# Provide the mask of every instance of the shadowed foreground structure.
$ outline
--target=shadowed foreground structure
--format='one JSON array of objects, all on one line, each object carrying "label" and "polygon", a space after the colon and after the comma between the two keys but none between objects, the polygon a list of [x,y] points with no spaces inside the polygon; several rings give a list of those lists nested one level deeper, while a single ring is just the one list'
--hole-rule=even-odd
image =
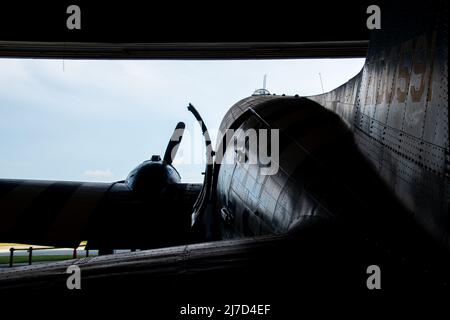
[{"label": "shadowed foreground structure", "polygon": [[[283,313],[295,312],[300,302],[346,301],[365,298],[373,303],[374,297],[391,298],[401,295],[448,295],[450,283],[449,226],[449,168],[448,59],[447,2],[435,1],[415,6],[385,5],[383,11],[383,28],[372,32],[364,69],[346,84],[330,92],[310,97],[262,95],[248,97],[236,103],[224,116],[214,154],[203,122],[207,160],[221,152],[233,159],[246,159],[255,150],[245,145],[240,149],[233,146],[223,133],[228,129],[236,130],[233,139],[250,129],[278,129],[280,133],[278,171],[271,175],[261,174],[268,164],[234,160],[231,164],[217,162],[206,165],[204,185],[183,185],[175,168],[165,159],[155,156],[132,171],[126,180],[109,185],[74,186],[64,182],[46,185],[41,182],[0,181],[0,204],[5,223],[0,226],[0,240],[38,242],[53,244],[76,244],[85,239],[94,247],[104,249],[125,248],[152,249],[139,252],[106,256],[0,271],[0,291],[12,293],[47,293],[70,297],[105,296],[116,302],[119,296],[144,302],[161,311],[168,310],[175,316],[179,306],[188,303],[273,303],[278,320]],[[90,203],[82,200],[94,195],[96,204],[84,210],[77,224],[68,231],[54,227],[64,225],[65,216],[75,217],[79,214],[48,194],[64,194],[78,209]],[[74,262],[82,269],[82,291],[75,292],[66,289],[67,267]],[[367,270],[371,264],[381,268],[381,291],[367,290]],[[34,233],[19,231],[28,220],[19,220],[26,216],[43,226]],[[199,121],[200,116],[190,104],[189,109]]]}]

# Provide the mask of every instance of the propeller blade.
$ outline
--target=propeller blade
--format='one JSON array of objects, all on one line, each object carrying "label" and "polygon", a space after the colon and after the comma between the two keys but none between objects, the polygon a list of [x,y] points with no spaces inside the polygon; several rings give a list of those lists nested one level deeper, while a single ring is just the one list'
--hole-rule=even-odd
[{"label": "propeller blade", "polygon": [[179,145],[180,145],[185,128],[185,124],[183,122],[179,122],[176,127],[171,137],[166,149],[163,160],[168,164],[172,164],[174,158],[175,158]]}]

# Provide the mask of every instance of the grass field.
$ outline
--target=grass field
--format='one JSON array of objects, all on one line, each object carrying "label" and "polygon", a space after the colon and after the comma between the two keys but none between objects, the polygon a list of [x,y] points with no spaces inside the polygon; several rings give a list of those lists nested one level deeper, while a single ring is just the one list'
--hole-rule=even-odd
[{"label": "grass field", "polygon": [[[6,247],[4,246],[8,247],[23,246],[34,246],[32,245],[26,244],[10,243],[0,243],[0,247]],[[87,241],[82,241],[80,244],[80,246],[85,246],[87,243]]]},{"label": "grass field", "polygon": [[9,247],[20,246],[31,246],[27,244],[8,243],[0,243],[0,247],[4,247],[5,246]]},{"label": "grass field", "polygon": [[[39,251],[33,252],[32,262],[46,262],[68,260],[73,258],[71,254],[69,255],[39,255]],[[14,264],[19,263],[28,263],[28,254],[26,255],[14,256],[14,261],[13,259]],[[5,247],[28,247],[33,245],[24,244],[10,243],[0,243],[0,248]],[[0,264],[9,264],[9,259],[10,259],[9,255],[7,256],[0,256]],[[82,241],[79,246],[85,246],[88,241]],[[84,251],[79,257],[85,257]]]},{"label": "grass field", "polygon": [[[32,258],[32,262],[55,261],[67,260],[72,259],[72,255],[44,255],[40,256],[33,256]],[[15,256],[13,262],[16,263],[27,263],[28,261],[28,256]],[[11,258],[8,256],[1,256],[0,259],[0,264],[9,264],[9,260]]]}]

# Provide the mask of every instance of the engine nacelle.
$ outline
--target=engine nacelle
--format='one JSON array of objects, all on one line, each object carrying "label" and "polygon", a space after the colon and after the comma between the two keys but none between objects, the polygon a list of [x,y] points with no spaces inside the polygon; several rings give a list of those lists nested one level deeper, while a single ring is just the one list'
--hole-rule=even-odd
[{"label": "engine nacelle", "polygon": [[133,170],[130,173],[126,179],[125,182],[131,190],[137,194],[143,195],[151,193],[158,193],[163,191],[167,185],[172,184],[181,183],[181,177],[174,167],[162,161],[159,155],[154,155],[151,159],[143,162]]}]

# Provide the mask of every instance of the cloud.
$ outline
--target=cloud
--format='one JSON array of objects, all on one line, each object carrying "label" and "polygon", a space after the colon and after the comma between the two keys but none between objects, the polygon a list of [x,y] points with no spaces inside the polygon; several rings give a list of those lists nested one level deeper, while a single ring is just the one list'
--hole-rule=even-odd
[{"label": "cloud", "polygon": [[97,169],[93,170],[88,170],[84,172],[84,176],[91,178],[100,179],[107,179],[112,177],[113,175],[110,169],[104,170],[100,170]]},{"label": "cloud", "polygon": [[[184,182],[203,181],[204,141],[200,128],[186,108],[188,102],[192,102],[204,119],[213,140],[223,116],[234,103],[252,94],[254,90],[262,85],[263,75],[267,74],[267,87],[271,93],[308,95],[321,93],[320,73],[326,90],[339,86],[358,73],[364,63],[364,59],[308,59],[286,60],[208,60],[204,61],[182,60],[66,60],[64,71],[62,59],[0,59],[0,150],[9,150],[0,154],[0,177],[106,182],[122,178],[139,162],[153,154],[163,152],[177,122],[182,121],[187,124],[185,135],[175,162]],[[34,164],[33,169],[28,165],[30,161]],[[114,173],[104,167],[113,168]]]}]

